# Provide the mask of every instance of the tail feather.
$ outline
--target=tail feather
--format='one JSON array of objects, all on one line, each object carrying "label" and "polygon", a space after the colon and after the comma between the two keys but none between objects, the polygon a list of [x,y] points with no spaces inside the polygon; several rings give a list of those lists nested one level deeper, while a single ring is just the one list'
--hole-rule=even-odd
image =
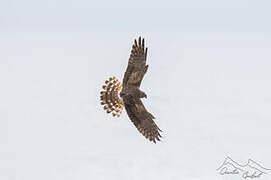
[{"label": "tail feather", "polygon": [[119,97],[119,93],[121,90],[122,86],[120,82],[114,77],[110,77],[109,79],[105,81],[105,85],[102,86],[102,87],[104,91],[102,91],[100,92],[101,96],[100,95],[101,105],[105,106],[104,107],[104,110],[108,113],[112,113],[113,116],[115,116],[119,117],[122,112],[123,108],[123,102],[121,98]]}]

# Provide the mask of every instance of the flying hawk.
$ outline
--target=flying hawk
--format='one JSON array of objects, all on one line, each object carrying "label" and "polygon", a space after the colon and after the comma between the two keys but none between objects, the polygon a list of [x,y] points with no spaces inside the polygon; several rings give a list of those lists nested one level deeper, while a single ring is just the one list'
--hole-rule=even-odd
[{"label": "flying hawk", "polygon": [[140,86],[143,78],[148,69],[148,65],[146,65],[147,50],[144,46],[144,39],[141,40],[141,37],[139,37],[138,41],[135,39],[131,52],[126,71],[123,80],[122,85],[116,77],[111,77],[105,81],[105,85],[101,86],[104,90],[100,92],[101,94],[100,99],[103,106],[107,113],[112,113],[113,116],[119,117],[124,106],[129,117],[139,132],[152,142],[156,143],[157,140],[160,141],[161,136],[159,132],[161,131],[154,121],[155,117],[150,113],[146,109],[142,103],[141,98],[147,98],[147,96],[144,92],[140,90]]}]

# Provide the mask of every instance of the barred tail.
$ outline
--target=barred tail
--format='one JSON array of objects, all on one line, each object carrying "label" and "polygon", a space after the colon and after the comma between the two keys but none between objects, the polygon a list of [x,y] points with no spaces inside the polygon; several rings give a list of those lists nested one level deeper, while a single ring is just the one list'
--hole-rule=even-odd
[{"label": "barred tail", "polygon": [[123,102],[121,98],[119,97],[119,93],[121,90],[122,86],[120,82],[114,77],[110,77],[109,79],[105,81],[105,85],[104,85],[101,87],[105,90],[100,92],[101,96],[100,95],[101,105],[105,106],[104,107],[104,109],[107,113],[111,113],[112,111],[112,115],[115,116],[119,117],[122,112],[123,108]]}]

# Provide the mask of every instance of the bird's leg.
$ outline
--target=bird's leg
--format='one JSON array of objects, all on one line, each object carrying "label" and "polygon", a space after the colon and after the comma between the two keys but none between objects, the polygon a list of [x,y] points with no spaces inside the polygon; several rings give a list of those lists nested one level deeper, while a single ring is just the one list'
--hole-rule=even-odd
[{"label": "bird's leg", "polygon": [[126,95],[125,94],[122,90],[119,95],[120,95],[121,99],[122,98]]}]

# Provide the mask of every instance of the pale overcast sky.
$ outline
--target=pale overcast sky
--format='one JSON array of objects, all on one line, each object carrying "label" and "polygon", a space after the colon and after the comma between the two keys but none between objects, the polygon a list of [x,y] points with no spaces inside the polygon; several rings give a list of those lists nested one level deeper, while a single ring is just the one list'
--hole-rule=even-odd
[{"label": "pale overcast sky", "polygon": [[69,31],[73,29],[81,30],[108,31],[195,31],[226,31],[233,32],[237,31],[254,32],[270,32],[271,26],[269,22],[271,1],[235,0],[222,1],[212,0],[207,0],[203,1],[199,0],[181,1],[144,1],[140,0],[134,1],[117,0],[113,1],[65,0],[46,0],[42,1],[28,0],[20,1],[18,0],[0,1],[0,25],[1,29],[39,29],[43,30],[50,29],[64,29]]},{"label": "pale overcast sky", "polygon": [[[56,1],[12,0],[1,0],[0,5],[0,168],[0,180],[93,180],[106,179],[126,180],[157,179],[165,180],[178,179],[195,180],[242,179],[240,175],[222,176],[216,170],[227,156],[244,165],[250,157],[264,167],[271,168],[270,144],[271,108],[271,48],[270,1],[235,0],[221,1],[216,0],[164,1],[106,1],[60,0]],[[143,100],[147,109],[156,117],[155,121],[163,131],[163,141],[156,144],[150,143],[139,133],[124,112],[120,118],[114,118],[104,112],[99,102],[99,93],[106,78],[114,76],[121,80],[125,71],[133,40],[141,35],[146,38],[146,44],[149,49],[147,60],[149,70],[143,80],[141,88],[149,97]],[[270,180],[271,172],[262,176],[258,180]]]}]

